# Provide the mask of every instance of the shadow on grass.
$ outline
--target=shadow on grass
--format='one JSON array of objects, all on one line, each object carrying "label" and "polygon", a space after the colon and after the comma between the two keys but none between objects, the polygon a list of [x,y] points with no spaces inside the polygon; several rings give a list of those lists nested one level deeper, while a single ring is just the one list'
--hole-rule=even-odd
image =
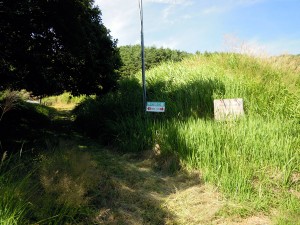
[{"label": "shadow on grass", "polygon": [[[172,176],[154,171],[150,160],[139,160],[128,155],[123,155],[113,152],[105,150],[96,142],[88,139],[73,131],[71,115],[70,111],[58,111],[52,108],[34,105],[30,105],[25,103],[6,114],[1,124],[1,138],[5,137],[2,148],[7,149],[12,149],[12,142],[16,145],[15,151],[18,151],[18,141],[23,140],[27,142],[23,147],[28,150],[32,148],[40,149],[39,154],[46,152],[51,155],[54,148],[63,151],[65,150],[60,148],[60,140],[66,141],[68,140],[73,144],[68,146],[66,150],[76,148],[91,155],[97,163],[97,167],[98,175],[93,172],[94,178],[98,184],[97,187],[88,191],[87,196],[91,201],[89,205],[90,209],[96,209],[96,213],[88,215],[86,219],[76,218],[72,218],[77,221],[80,220],[97,224],[178,224],[176,221],[176,216],[167,209],[164,204],[167,197],[178,190],[185,188],[185,185],[178,186],[178,178],[183,182],[190,179],[185,173],[180,176]],[[48,217],[51,215],[49,211],[43,210],[41,212],[43,216]],[[195,185],[199,183],[199,177],[188,184]],[[35,177],[38,182],[39,177]],[[76,154],[76,150],[72,153]],[[82,162],[77,162],[78,165]]]},{"label": "shadow on grass", "polygon": [[148,158],[144,159],[137,158],[133,155],[129,154],[121,155],[115,152],[104,150],[99,151],[100,146],[94,143],[83,140],[80,147],[93,154],[98,164],[100,176],[94,179],[99,179],[98,189],[91,194],[94,196],[92,202],[97,211],[94,220],[96,224],[163,224],[178,224],[176,215],[169,211],[165,204],[168,196],[182,190],[195,186],[200,185],[200,178],[198,174],[190,175],[184,172],[172,175],[165,172],[159,172],[153,169],[153,161]]},{"label": "shadow on grass", "polygon": [[[11,112],[5,119],[5,126],[10,129],[12,133],[9,133],[10,141],[16,141],[19,139],[31,141],[26,147],[48,145],[40,149],[45,149],[49,148],[49,143],[55,148],[60,139],[73,141],[74,147],[84,152],[90,153],[97,163],[97,173],[94,177],[98,184],[96,188],[90,189],[86,196],[92,200],[89,205],[90,209],[97,212],[90,215],[86,215],[86,218],[73,218],[76,220],[92,222],[95,224],[164,224],[181,224],[178,220],[177,216],[166,206],[166,201],[169,196],[177,192],[200,184],[199,174],[192,176],[182,172],[182,173],[172,176],[168,173],[158,172],[153,169],[153,161],[148,158],[144,159],[139,159],[128,154],[123,155],[110,151],[105,150],[96,142],[88,139],[73,131],[72,126],[71,114],[67,111],[59,111],[41,106],[28,106],[31,109],[19,109]],[[49,216],[45,210],[45,217]],[[4,134],[4,130],[2,130],[0,134]]]},{"label": "shadow on grass", "polygon": [[[142,104],[142,89],[139,81],[133,78],[127,78],[120,83],[119,91],[94,99],[88,99],[80,104],[74,111],[76,119],[75,120],[76,127],[85,134],[93,138],[101,138],[105,144],[123,143],[146,140],[146,136],[151,138],[154,123],[159,122],[164,123],[170,120],[176,120],[185,121],[192,117],[194,118],[213,119],[213,96],[216,94],[221,96],[225,94],[225,88],[223,83],[216,79],[207,79],[192,81],[178,85],[169,83],[165,81],[157,82],[148,85],[148,101],[160,101],[166,103],[166,111],[163,113],[145,113]],[[146,150],[139,147],[149,147],[148,144],[134,144],[131,146],[138,146],[133,151]],[[122,149],[129,150],[125,146],[121,146]]]},{"label": "shadow on grass", "polygon": [[201,80],[197,80],[178,85],[172,85],[165,81],[157,82],[152,85],[149,85],[148,96],[149,101],[159,101],[166,102],[166,111],[162,116],[169,119],[177,118],[183,120],[187,119],[191,117],[198,118],[204,118],[208,119],[213,118],[213,98],[214,94],[223,95],[225,94],[225,87],[223,83],[216,79],[203,79]]},{"label": "shadow on grass", "polygon": [[5,114],[0,122],[0,153],[6,151],[12,153],[20,151],[34,151],[34,149],[45,148],[45,141],[52,140],[52,141],[56,139],[58,135],[69,135],[74,131],[71,121],[71,115],[70,111],[60,111],[53,108],[41,105],[28,103],[24,102],[20,102],[11,110],[6,113]]}]

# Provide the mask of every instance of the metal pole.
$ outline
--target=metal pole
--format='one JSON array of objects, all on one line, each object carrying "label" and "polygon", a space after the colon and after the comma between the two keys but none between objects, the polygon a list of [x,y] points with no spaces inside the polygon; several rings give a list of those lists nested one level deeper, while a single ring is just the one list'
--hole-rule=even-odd
[{"label": "metal pole", "polygon": [[143,4],[142,0],[140,0],[139,3],[140,11],[141,29],[141,51],[142,69],[142,79],[143,97],[143,107],[146,112],[146,101],[147,97],[146,92],[146,85],[145,68],[145,60],[144,43],[143,25]]}]

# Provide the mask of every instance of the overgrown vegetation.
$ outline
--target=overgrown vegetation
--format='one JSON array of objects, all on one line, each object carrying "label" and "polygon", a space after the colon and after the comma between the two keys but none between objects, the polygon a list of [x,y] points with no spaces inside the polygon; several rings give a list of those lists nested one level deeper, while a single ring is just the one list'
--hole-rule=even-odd
[{"label": "overgrown vegetation", "polygon": [[[99,179],[96,178],[99,173],[97,162],[94,161],[90,153],[86,152],[78,146],[71,137],[66,138],[62,126],[58,128],[54,125],[61,122],[59,121],[64,118],[59,118],[60,114],[53,109],[37,104],[30,104],[22,101],[19,92],[5,92],[1,101],[1,106],[3,118],[0,122],[0,161],[0,223],[8,225],[21,224],[88,224],[92,223],[94,212],[92,201],[94,201],[94,190],[99,186]],[[67,132],[71,131],[69,126]]]},{"label": "overgrown vegetation", "polygon": [[67,224],[92,223],[92,220],[94,212],[91,203],[94,197],[91,193],[99,183],[99,179],[94,179],[98,173],[97,167],[97,163],[92,159],[90,154],[74,147],[72,142],[61,141],[57,146],[48,146],[52,149],[41,150],[35,157],[27,153],[11,155],[7,152],[2,155],[0,171],[0,195],[1,199],[0,208],[0,222],[7,225],[20,224]]},{"label": "overgrown vegetation", "polygon": [[[187,167],[200,170],[204,179],[214,184],[231,199],[241,203],[241,207],[234,208],[226,207],[220,213],[231,214],[250,215],[260,210],[267,214],[274,211],[278,211],[273,220],[281,224],[296,224],[300,217],[300,203],[299,199],[300,183],[300,104],[300,80],[299,71],[288,68],[282,63],[236,54],[208,53],[204,55],[199,54],[179,63],[170,62],[154,68],[147,72],[148,101],[166,101],[166,112],[162,114],[155,114],[145,113],[142,107],[142,97],[140,74],[122,79],[119,91],[95,100],[89,99],[75,109],[77,116],[76,123],[84,132],[94,137],[101,137],[106,143],[115,145],[121,150],[138,152],[149,149],[155,148],[160,150],[162,155],[174,155],[179,157],[182,163]],[[246,112],[245,117],[237,121],[217,122],[213,120],[213,99],[223,99],[226,98],[243,98]]]},{"label": "overgrown vegetation", "polygon": [[[86,97],[86,95],[74,96],[72,95],[68,92],[64,92],[63,94],[55,96],[52,96],[46,97],[42,99],[42,103],[43,105],[55,107],[57,109],[72,109],[77,105],[83,101]],[[94,96],[89,96],[92,97]]]},{"label": "overgrown vegetation", "polygon": [[[28,201],[29,194],[28,193],[34,189],[29,185],[29,175],[23,174],[22,172],[23,177],[17,175],[24,169],[24,168],[20,162],[16,161],[14,157],[10,156],[9,157],[6,151],[5,153],[1,154],[0,179],[0,195],[1,199],[0,206],[0,224],[19,224],[25,221],[26,216],[29,210],[30,205]],[[24,192],[27,188],[28,191]],[[10,165],[15,164],[12,166]]]},{"label": "overgrown vegetation", "polygon": [[[297,224],[300,219],[300,203],[299,199],[300,187],[300,140],[299,71],[293,67],[285,65],[285,59],[259,59],[237,54],[215,54],[205,53],[188,58],[179,63],[169,62],[147,71],[148,101],[165,101],[167,108],[165,113],[155,114],[145,113],[142,107],[141,85],[140,74],[133,75],[120,80],[119,90],[100,98],[90,97],[74,99],[67,93],[52,99],[43,99],[55,104],[74,103],[84,100],[75,109],[77,127],[85,133],[125,152],[149,154],[144,161],[136,162],[127,153],[123,156],[115,156],[102,150],[101,146],[95,144],[73,132],[65,111],[58,112],[46,106],[23,102],[18,92],[8,92],[1,96],[1,112],[0,131],[1,149],[0,160],[0,224],[111,224],[116,223],[159,224],[198,224],[231,218],[246,218],[260,214],[265,224],[270,223],[269,218],[276,224]],[[236,121],[215,122],[213,118],[213,99],[239,97],[244,99],[246,116]],[[182,167],[198,171],[194,177],[169,176]],[[197,211],[206,212],[204,217],[195,216]],[[213,184],[217,189],[204,185],[202,181]]]},{"label": "overgrown vegetation", "polygon": [[0,102],[2,118],[0,122],[0,151],[7,151],[11,153],[14,152],[19,151],[24,145],[28,145],[32,147],[32,152],[35,148],[33,143],[38,140],[43,142],[40,138],[47,136],[47,130],[50,128],[51,124],[50,118],[54,115],[54,110],[38,104],[30,104],[22,100],[22,93],[14,91],[9,91],[4,94],[4,98]]}]

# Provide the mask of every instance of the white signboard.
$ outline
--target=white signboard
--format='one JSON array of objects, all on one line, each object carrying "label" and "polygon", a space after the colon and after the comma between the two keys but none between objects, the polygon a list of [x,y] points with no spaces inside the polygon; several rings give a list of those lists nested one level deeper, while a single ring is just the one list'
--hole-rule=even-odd
[{"label": "white signboard", "polygon": [[244,115],[243,100],[244,99],[238,98],[234,99],[226,99],[214,100],[214,118],[217,120],[228,120],[235,119],[239,117]]},{"label": "white signboard", "polygon": [[147,112],[165,112],[165,102],[147,102],[146,109]]}]

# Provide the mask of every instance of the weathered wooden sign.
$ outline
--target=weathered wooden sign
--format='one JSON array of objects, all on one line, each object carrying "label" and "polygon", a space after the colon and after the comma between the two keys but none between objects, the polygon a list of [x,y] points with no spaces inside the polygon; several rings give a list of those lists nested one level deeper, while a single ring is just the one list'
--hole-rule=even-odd
[{"label": "weathered wooden sign", "polygon": [[220,120],[218,121],[227,120],[231,120],[235,119],[244,115],[243,99],[239,98],[235,98],[237,99],[224,99],[214,100],[214,116],[215,120]]}]

